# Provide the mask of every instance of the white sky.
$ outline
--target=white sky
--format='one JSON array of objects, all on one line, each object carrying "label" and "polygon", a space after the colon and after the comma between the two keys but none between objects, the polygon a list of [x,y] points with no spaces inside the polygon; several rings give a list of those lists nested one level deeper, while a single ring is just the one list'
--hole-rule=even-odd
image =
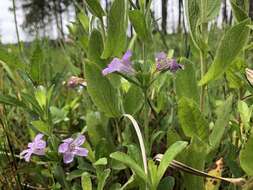
[{"label": "white sky", "polygon": [[[12,12],[8,9],[12,7],[12,1],[10,0],[0,0],[0,41],[3,43],[13,43],[17,42],[16,37],[14,19]],[[168,16],[167,20],[168,24],[167,28],[169,33],[175,31],[177,23],[178,23],[178,10],[177,12],[178,4],[178,0],[172,0],[168,1]],[[21,26],[23,22],[24,18],[22,10],[18,4],[17,7],[17,16],[19,29],[20,37],[22,41],[28,41],[32,39],[34,38],[23,30]],[[155,15],[156,19],[160,18],[161,16],[161,0],[154,0],[152,6],[154,10],[155,8]],[[48,34],[51,38],[55,38],[57,35],[57,29],[55,25],[57,25],[54,23],[46,29]],[[74,21],[74,11],[69,15],[63,15],[63,23],[65,27],[64,30],[66,33],[67,31],[66,25],[69,23],[70,20]],[[220,16],[217,23],[221,23],[221,17]],[[229,14],[230,9],[230,5],[228,11]],[[158,21],[161,22],[161,19]]]}]

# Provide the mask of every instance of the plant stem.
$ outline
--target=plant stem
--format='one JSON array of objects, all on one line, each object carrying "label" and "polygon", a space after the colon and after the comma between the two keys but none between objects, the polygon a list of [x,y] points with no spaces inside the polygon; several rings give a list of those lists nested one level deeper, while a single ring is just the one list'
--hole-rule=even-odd
[{"label": "plant stem", "polygon": [[[200,102],[200,109],[202,113],[204,111],[205,101],[205,89],[206,85],[202,85],[201,87]],[[205,69],[204,54],[201,49],[200,51],[200,56],[201,72],[201,78],[203,78],[204,77],[206,68]]]},{"label": "plant stem", "polygon": [[103,18],[100,18],[101,25],[102,31],[102,36],[104,44],[105,44],[106,37],[105,26],[103,20]]},{"label": "plant stem", "polygon": [[20,37],[19,33],[17,20],[16,9],[16,4],[15,0],[12,0],[13,8],[14,22],[15,23],[16,35],[18,43],[19,50],[20,56],[22,53],[22,47],[20,41]]}]

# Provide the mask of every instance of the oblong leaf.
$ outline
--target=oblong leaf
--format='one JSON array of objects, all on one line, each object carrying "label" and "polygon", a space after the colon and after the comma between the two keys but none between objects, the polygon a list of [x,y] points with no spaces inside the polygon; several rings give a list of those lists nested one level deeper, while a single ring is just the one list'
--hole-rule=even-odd
[{"label": "oblong leaf", "polygon": [[188,143],[184,141],[177,141],[177,142],[170,146],[166,151],[162,158],[160,163],[158,167],[157,176],[157,182],[159,182],[163,176],[168,167],[173,159],[186,147]]},{"label": "oblong leaf", "polygon": [[85,172],[81,175],[83,176],[81,178],[82,190],[92,190],[92,184],[91,179],[89,173]]},{"label": "oblong leaf", "polygon": [[115,56],[119,57],[125,49],[127,37],[126,32],[126,18],[125,1],[123,0],[115,0],[112,5],[109,15],[108,20],[108,35],[106,40],[105,47],[104,51],[102,55],[102,58],[107,58],[111,56]]},{"label": "oblong leaf", "polygon": [[199,85],[203,85],[209,82],[218,78],[225,72],[227,68],[233,61],[238,55],[248,40],[250,29],[246,26],[251,23],[250,22],[250,21],[251,20],[247,19],[232,27],[232,28],[228,30],[221,41],[216,54],[214,61],[208,71],[201,80],[200,79]]},{"label": "oblong leaf", "polygon": [[131,157],[124,153],[120,152],[115,152],[111,154],[110,157],[125,164],[127,166],[131,168],[136,174],[137,175],[142,179],[145,181],[143,182],[147,182],[147,177],[144,171]]},{"label": "oblong leaf", "polygon": [[95,105],[103,112],[108,116],[111,117],[116,117],[120,115],[119,102],[118,92],[117,91],[106,77],[102,75],[102,71],[101,70],[96,64],[89,62],[88,61],[85,65],[85,73],[87,81],[87,86],[88,92],[92,99]]},{"label": "oblong leaf", "polygon": [[138,10],[134,10],[129,12],[129,17],[130,21],[134,28],[137,34],[140,39],[146,42],[149,42],[151,39],[151,34],[149,32],[146,22],[145,17],[142,12],[143,11]]},{"label": "oblong leaf", "polygon": [[251,135],[246,143],[244,148],[241,150],[240,155],[240,164],[242,168],[247,174],[247,175],[252,176],[253,176],[253,161],[252,163],[253,159],[253,138],[252,133]]},{"label": "oblong leaf", "polygon": [[89,9],[93,15],[101,19],[104,15],[105,17],[105,13],[100,4],[98,0],[85,0],[85,1],[87,4]]},{"label": "oblong leaf", "polygon": [[185,134],[185,135],[189,137],[198,136],[201,140],[206,141],[208,140],[208,136],[209,134],[207,121],[205,119],[202,113],[200,112],[198,104],[191,99],[185,98],[184,97],[180,99],[178,105],[178,112],[179,122]]}]

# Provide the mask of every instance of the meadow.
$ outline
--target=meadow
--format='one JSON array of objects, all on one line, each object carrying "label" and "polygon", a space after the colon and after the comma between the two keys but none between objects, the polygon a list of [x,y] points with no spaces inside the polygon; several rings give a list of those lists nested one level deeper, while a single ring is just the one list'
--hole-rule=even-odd
[{"label": "meadow", "polygon": [[253,190],[253,131],[252,127],[253,95],[253,62],[252,21],[248,15],[249,9],[247,0],[230,0],[233,18],[230,23],[225,23],[219,28],[214,21],[220,12],[221,0],[184,0],[185,21],[183,30],[173,34],[166,34],[160,31],[150,9],[152,1],[140,0],[138,4],[130,0],[114,0],[107,12],[97,0],[85,0],[86,12],[81,5],[76,5],[78,13],[76,21],[68,25],[69,32],[68,39],[51,40],[44,38],[38,38],[32,42],[4,45],[0,43],[0,189],[7,190],[17,189],[90,190],[125,190],[129,189],[152,190]]}]

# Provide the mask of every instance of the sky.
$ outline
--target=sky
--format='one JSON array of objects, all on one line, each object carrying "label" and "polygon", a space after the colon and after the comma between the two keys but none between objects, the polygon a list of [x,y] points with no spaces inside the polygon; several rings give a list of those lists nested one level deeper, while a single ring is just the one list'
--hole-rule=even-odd
[{"label": "sky", "polygon": [[[16,43],[17,41],[15,26],[13,13],[9,10],[12,6],[12,1],[10,0],[0,0],[0,41],[3,43]],[[21,6],[17,4],[17,19],[20,37],[22,41],[29,41],[33,39],[34,37],[26,31],[24,31],[22,27],[22,23],[24,22],[24,15]],[[51,38],[55,38],[57,35],[57,30],[56,25],[54,22],[50,27],[46,29],[48,34]],[[64,30],[67,34],[67,25],[69,22],[74,20],[74,11],[73,14],[67,15],[63,15],[64,19],[63,22],[64,26]]]},{"label": "sky", "polygon": [[[12,8],[12,1],[10,0],[0,0],[0,41],[3,43],[13,43],[17,42],[16,34],[15,29],[14,19],[13,15],[11,11],[9,11],[9,8]],[[178,0],[171,0],[169,1],[168,2],[168,11],[167,28],[169,33],[173,32],[176,28],[176,26],[178,22],[178,13],[177,9],[178,5]],[[24,20],[24,16],[21,8],[20,5],[17,5],[17,16],[19,29],[20,37],[22,41],[29,41],[33,39],[33,36],[32,36],[23,30],[21,26]],[[161,6],[160,0],[154,0],[152,4],[152,8],[155,9],[155,18],[157,19],[161,18]],[[70,21],[74,21],[74,11],[69,15],[63,15],[63,20],[64,30],[66,34],[67,32],[67,25]],[[56,25],[55,23],[51,23],[53,24],[48,28],[47,29],[47,33],[50,38],[56,38],[57,34],[57,30]],[[221,17],[219,17],[219,19],[221,23]],[[160,20],[157,22],[161,22],[161,19]]]}]

